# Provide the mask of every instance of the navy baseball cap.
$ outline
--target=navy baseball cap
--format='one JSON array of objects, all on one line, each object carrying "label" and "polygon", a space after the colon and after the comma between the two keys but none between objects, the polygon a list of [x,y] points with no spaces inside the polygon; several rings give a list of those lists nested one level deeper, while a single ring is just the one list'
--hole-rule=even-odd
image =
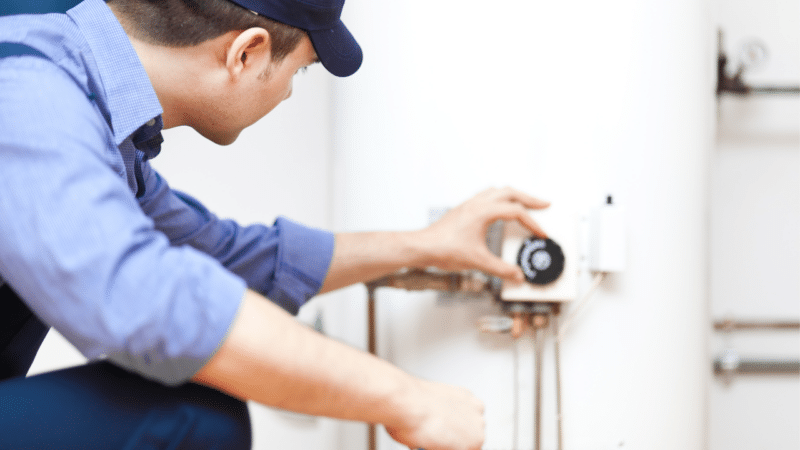
[{"label": "navy baseball cap", "polygon": [[357,71],[363,60],[362,50],[340,18],[344,0],[230,0],[233,2],[258,14],[288,25],[301,29],[307,32],[319,59],[323,66],[331,73],[340,77],[345,77],[351,75]]}]

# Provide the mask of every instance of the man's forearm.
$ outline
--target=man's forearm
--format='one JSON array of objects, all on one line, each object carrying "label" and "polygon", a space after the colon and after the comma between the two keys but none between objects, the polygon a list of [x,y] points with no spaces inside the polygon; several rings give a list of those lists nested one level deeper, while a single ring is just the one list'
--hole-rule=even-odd
[{"label": "man's forearm", "polygon": [[213,387],[236,397],[295,412],[384,425],[388,433],[399,442],[412,448],[425,448],[433,450],[478,450],[483,442],[483,404],[464,389],[427,381],[410,376],[387,362],[323,336],[298,322],[286,312],[254,292],[248,290],[227,338],[217,352],[192,380]]},{"label": "man's forearm", "polygon": [[406,267],[424,267],[430,263],[430,258],[427,252],[430,247],[425,245],[422,232],[382,232],[338,233],[335,238],[334,253],[330,267],[320,293],[324,293],[357,283],[369,281],[394,272]]},{"label": "man's forearm", "polygon": [[399,412],[409,415],[413,412],[397,403],[396,399],[408,398],[402,394],[415,382],[413,378],[386,362],[316,333],[256,293],[247,291],[238,315],[224,343],[203,369],[194,377],[194,381],[206,384],[240,398],[251,400],[267,405],[298,412],[350,420],[396,424],[404,419]]}]

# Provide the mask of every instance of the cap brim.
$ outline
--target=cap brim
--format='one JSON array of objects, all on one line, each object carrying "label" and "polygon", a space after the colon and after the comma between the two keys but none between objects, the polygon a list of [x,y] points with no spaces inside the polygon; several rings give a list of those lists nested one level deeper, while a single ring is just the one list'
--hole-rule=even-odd
[{"label": "cap brim", "polygon": [[362,62],[363,56],[361,48],[352,35],[340,20],[333,28],[322,30],[308,31],[309,36],[319,59],[323,66],[332,74],[341,77],[345,77],[353,74],[358,70]]}]

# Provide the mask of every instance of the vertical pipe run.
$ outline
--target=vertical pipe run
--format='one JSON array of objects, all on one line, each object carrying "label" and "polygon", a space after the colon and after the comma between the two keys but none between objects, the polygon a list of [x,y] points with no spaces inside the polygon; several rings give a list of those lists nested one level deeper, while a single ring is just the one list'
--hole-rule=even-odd
[{"label": "vertical pipe run", "polygon": [[534,356],[535,360],[535,377],[534,400],[535,413],[534,422],[534,450],[541,450],[541,410],[542,412],[541,397],[542,384],[541,382],[542,366],[543,338],[542,334],[544,334],[536,322],[538,317],[536,314],[533,318]]},{"label": "vertical pipe run", "polygon": [[[376,334],[375,287],[368,286],[367,315],[368,350],[370,354],[377,356]],[[368,450],[377,450],[377,434],[376,425],[371,422],[368,426]]]},{"label": "vertical pipe run", "polygon": [[512,397],[513,401],[513,424],[512,428],[513,432],[512,441],[512,450],[519,450],[519,445],[518,441],[519,437],[519,422],[520,406],[519,395],[518,395],[520,387],[519,372],[519,364],[520,354],[518,340],[518,336],[513,337],[515,341],[513,348],[513,393]]},{"label": "vertical pipe run", "polygon": [[557,432],[557,450],[563,450],[563,432],[562,409],[561,386],[560,348],[558,316],[557,314],[553,314],[551,318],[552,322],[552,333],[554,341],[555,378],[556,390],[556,410]]}]

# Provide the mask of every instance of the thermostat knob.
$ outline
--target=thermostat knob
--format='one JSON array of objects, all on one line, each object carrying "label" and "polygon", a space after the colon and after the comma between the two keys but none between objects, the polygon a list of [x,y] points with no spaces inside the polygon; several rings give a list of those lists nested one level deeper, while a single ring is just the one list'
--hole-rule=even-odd
[{"label": "thermostat knob", "polygon": [[527,281],[533,284],[542,285],[550,283],[556,280],[560,276],[564,269],[565,259],[564,254],[560,246],[551,239],[544,239],[535,237],[531,237],[524,241],[519,251],[517,259],[517,264],[521,267]]}]

